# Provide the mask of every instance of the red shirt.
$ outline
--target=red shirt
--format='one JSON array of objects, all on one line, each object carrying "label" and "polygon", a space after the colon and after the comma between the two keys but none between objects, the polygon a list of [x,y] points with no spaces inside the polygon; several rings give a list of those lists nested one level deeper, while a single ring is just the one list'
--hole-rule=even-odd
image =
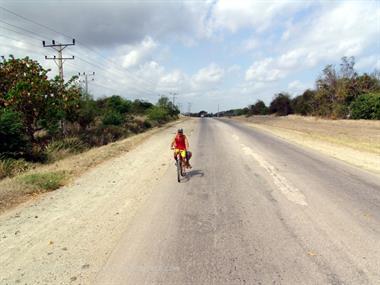
[{"label": "red shirt", "polygon": [[184,135],[176,135],[175,140],[175,148],[181,150],[186,150],[186,141],[185,143],[186,136]]}]

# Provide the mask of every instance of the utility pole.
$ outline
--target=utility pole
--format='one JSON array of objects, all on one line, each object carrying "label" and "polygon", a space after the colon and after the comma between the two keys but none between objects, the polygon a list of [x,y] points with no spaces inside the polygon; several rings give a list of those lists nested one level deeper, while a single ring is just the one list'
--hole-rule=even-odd
[{"label": "utility pole", "polygon": [[192,103],[188,102],[188,113],[189,117],[191,113],[191,104]]},{"label": "utility pole", "polygon": [[[89,78],[88,78],[89,76],[93,77],[95,76],[95,72],[93,72],[89,74],[86,74],[84,71],[81,75],[80,71],[78,74],[80,76],[84,76],[84,80],[83,80],[79,82],[84,82],[85,84],[85,91],[87,95],[88,93],[88,82]],[[94,81],[94,78],[92,78],[91,81]]]},{"label": "utility pole", "polygon": [[217,117],[219,117],[219,104],[218,104]]},{"label": "utility pole", "polygon": [[66,44],[56,43],[55,40],[52,40],[52,44],[48,45],[44,42],[46,41],[42,41],[43,47],[53,48],[54,50],[58,52],[58,58],[57,56],[49,57],[45,56],[45,59],[48,60],[54,60],[54,61],[58,67],[59,71],[59,75],[63,85],[64,76],[63,75],[63,64],[65,60],[73,60],[74,58],[74,56],[68,58],[64,58],[62,53],[64,49],[68,46],[72,46],[75,45],[75,39],[73,39],[72,43]]},{"label": "utility pole", "polygon": [[180,112],[181,114],[182,104],[183,103],[179,103],[178,106]]},{"label": "utility pole", "polygon": [[174,92],[171,92],[168,94],[172,95],[173,100],[172,98],[172,101],[174,107],[175,105],[175,99],[178,94]]}]

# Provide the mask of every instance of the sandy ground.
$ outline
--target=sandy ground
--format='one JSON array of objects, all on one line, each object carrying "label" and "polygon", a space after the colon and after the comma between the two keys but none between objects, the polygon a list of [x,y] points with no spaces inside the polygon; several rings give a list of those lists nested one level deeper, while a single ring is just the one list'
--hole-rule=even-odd
[{"label": "sandy ground", "polygon": [[305,146],[335,158],[376,173],[380,173],[380,121],[375,121],[361,120],[357,121],[351,120],[327,120],[310,117],[290,116],[284,117],[262,116],[254,116],[249,118],[239,117],[233,119],[244,122],[252,127],[260,129],[269,132],[290,142]]},{"label": "sandy ground", "polygon": [[[0,217],[0,284],[88,284],[106,261],[111,251],[144,201],[152,194],[155,184],[172,166],[171,152],[169,146],[177,126],[173,126],[156,133],[153,137],[149,137],[132,151],[100,164],[87,172],[67,186],[53,192],[48,193],[4,213]],[[190,136],[195,122],[190,120],[180,124]]]},{"label": "sandy ground", "polygon": [[29,185],[29,187],[20,182],[19,178],[24,175],[56,172],[58,171],[65,172],[65,177],[63,181],[63,185],[66,185],[85,172],[103,162],[125,153],[131,151],[142,142],[161,131],[162,128],[166,128],[186,119],[187,118],[182,118],[177,121],[169,123],[161,128],[154,128],[143,133],[99,147],[89,149],[88,151],[78,154],[69,156],[53,163],[35,166],[35,168],[30,170],[15,177],[7,178],[0,180],[0,214],[8,209],[28,200],[33,199],[46,191],[37,189]]}]

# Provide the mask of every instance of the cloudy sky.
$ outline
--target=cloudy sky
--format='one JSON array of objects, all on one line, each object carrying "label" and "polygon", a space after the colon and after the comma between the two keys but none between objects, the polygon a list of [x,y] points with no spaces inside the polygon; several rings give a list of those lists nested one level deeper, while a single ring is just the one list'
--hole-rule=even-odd
[{"label": "cloudy sky", "polygon": [[37,60],[44,66],[51,69],[51,77],[59,73],[53,61],[44,59],[45,55],[53,56],[56,52],[49,48],[43,48],[41,40],[69,43],[75,37],[77,44],[64,50],[64,56],[75,56],[75,60],[67,60],[64,65],[65,79],[79,72],[96,73],[89,86],[91,93],[96,97],[118,94],[130,99],[140,98],[154,102],[161,95],[178,93],[176,101],[182,104],[183,111],[187,111],[190,102],[192,111],[206,110],[215,112],[219,103],[221,110],[246,106],[261,98],[268,104],[275,93],[283,91],[295,95],[314,85],[315,80],[326,64],[339,64],[341,56],[355,56],[357,70],[361,72],[372,72],[375,68],[380,69],[380,1],[294,1],[280,0],[276,1],[232,0],[198,1],[102,1],[46,0],[34,1],[0,0],[0,55],[29,56]]}]

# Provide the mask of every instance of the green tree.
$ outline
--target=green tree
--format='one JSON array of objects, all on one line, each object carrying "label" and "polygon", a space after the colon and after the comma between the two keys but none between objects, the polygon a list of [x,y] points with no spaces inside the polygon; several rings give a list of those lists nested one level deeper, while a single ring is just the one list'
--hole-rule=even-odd
[{"label": "green tree", "polygon": [[0,111],[0,153],[3,155],[15,157],[22,155],[25,151],[27,145],[26,134],[20,114],[8,108],[2,108]]},{"label": "green tree", "polygon": [[161,124],[167,122],[169,119],[169,114],[167,109],[161,106],[152,106],[147,112],[148,119],[151,121],[155,121]]},{"label": "green tree", "polygon": [[380,120],[380,93],[371,93],[367,94],[364,94],[356,98],[356,100],[351,103],[350,108],[351,114],[351,118],[356,119],[373,119]]},{"label": "green tree", "polygon": [[68,114],[74,112],[78,107],[78,100],[80,97],[80,90],[74,83],[75,77],[64,84],[58,77],[52,80],[48,80],[47,74],[50,70],[46,70],[37,62],[27,57],[22,59],[16,59],[10,56],[10,59],[4,60],[0,65],[0,78],[2,79],[0,83],[0,107],[10,107],[21,115],[23,123],[30,141],[35,142],[34,134],[38,130],[44,128],[53,133],[58,130],[58,123],[64,121]]},{"label": "green tree", "polygon": [[292,113],[291,100],[289,95],[285,93],[280,93],[274,96],[274,98],[270,104],[269,111],[269,113],[273,114],[274,113],[279,116],[285,116]]},{"label": "green tree", "polygon": [[124,116],[118,112],[114,110],[109,110],[103,117],[102,121],[104,125],[110,125],[119,126],[123,124],[125,120]]},{"label": "green tree", "polygon": [[303,94],[296,97],[291,102],[294,113],[299,114],[304,116],[313,114],[314,109],[315,91],[308,89]]},{"label": "green tree", "polygon": [[248,115],[264,115],[268,114],[269,110],[268,108],[262,100],[257,100],[257,101],[254,105],[250,105],[248,108]]}]

